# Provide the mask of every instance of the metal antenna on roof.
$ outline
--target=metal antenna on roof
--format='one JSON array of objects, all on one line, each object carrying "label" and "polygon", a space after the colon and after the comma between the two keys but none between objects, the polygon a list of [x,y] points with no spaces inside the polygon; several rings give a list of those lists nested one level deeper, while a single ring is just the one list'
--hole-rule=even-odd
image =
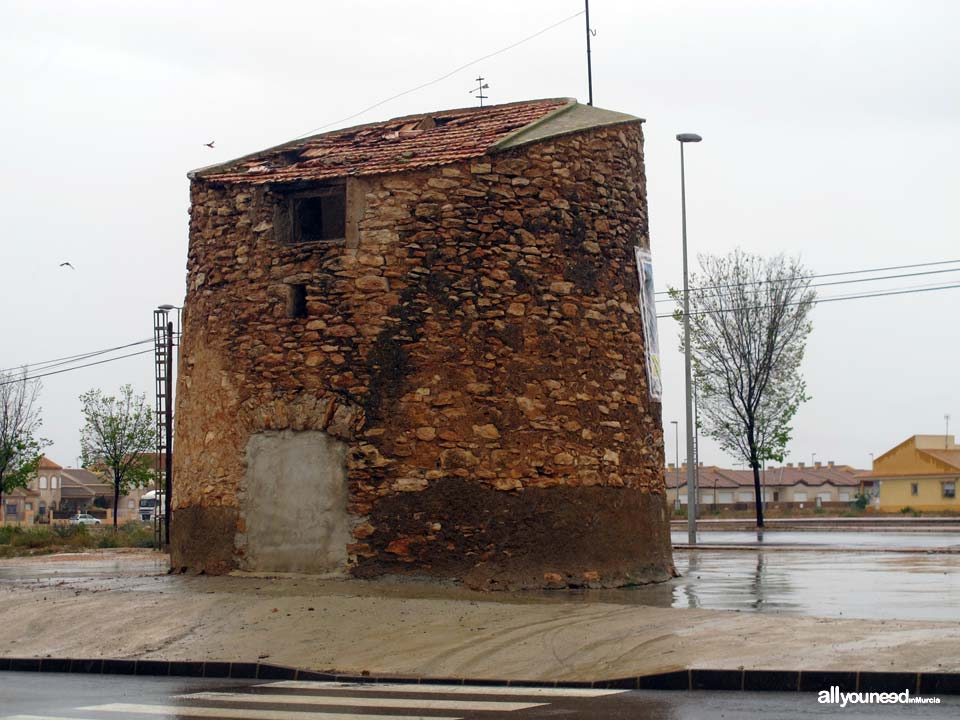
[{"label": "metal antenna on roof", "polygon": [[591,36],[596,35],[596,31],[592,30],[590,26],[589,11],[589,0],[585,0],[586,43],[587,59],[588,81],[588,105],[593,106],[592,72],[591,49]]},{"label": "metal antenna on roof", "polygon": [[478,87],[470,90],[470,94],[477,93],[479,94],[475,96],[479,99],[480,107],[483,107],[483,100],[489,97],[483,94],[483,90],[489,88],[489,84],[483,82],[484,78],[481,76],[476,79],[478,83]]}]

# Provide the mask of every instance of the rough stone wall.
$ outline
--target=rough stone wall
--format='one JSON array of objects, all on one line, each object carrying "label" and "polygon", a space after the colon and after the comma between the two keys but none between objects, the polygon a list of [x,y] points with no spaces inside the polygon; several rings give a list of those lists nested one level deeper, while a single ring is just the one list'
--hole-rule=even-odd
[{"label": "rough stone wall", "polygon": [[[393,572],[458,578],[479,587],[606,586],[666,579],[673,571],[665,503],[661,411],[647,393],[633,245],[649,245],[640,123],[628,123],[534,143],[465,163],[388,176],[348,179],[348,236],[345,242],[287,246],[276,241],[272,227],[283,189],[192,182],[191,235],[175,436],[173,567],[219,573],[245,564],[234,537],[244,531],[240,479],[244,474],[244,448],[253,432],[321,430],[348,444],[348,509],[353,523],[347,570],[364,578]],[[294,320],[286,315],[286,283],[306,283],[308,317]]]}]

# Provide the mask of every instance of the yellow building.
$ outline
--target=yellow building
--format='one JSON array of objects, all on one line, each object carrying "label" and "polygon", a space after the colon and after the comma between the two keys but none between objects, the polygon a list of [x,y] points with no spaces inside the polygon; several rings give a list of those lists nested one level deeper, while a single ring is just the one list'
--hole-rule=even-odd
[{"label": "yellow building", "polygon": [[871,490],[878,499],[879,511],[896,512],[907,507],[917,510],[927,511],[960,510],[960,501],[957,497],[957,490],[960,483],[960,449],[952,435],[915,435],[875,459],[872,472],[860,476],[864,489]]}]

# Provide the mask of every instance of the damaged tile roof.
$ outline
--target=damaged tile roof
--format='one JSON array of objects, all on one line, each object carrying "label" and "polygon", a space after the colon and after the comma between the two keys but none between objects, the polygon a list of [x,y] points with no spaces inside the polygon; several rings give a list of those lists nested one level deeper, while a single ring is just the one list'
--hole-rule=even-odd
[{"label": "damaged tile roof", "polygon": [[480,156],[562,113],[571,116],[557,123],[553,133],[572,132],[588,127],[638,121],[632,116],[580,105],[572,98],[555,98],[426,113],[334,131],[296,140],[223,164],[195,170],[190,176],[212,182],[258,184],[325,180],[349,176],[386,174],[461,161]]},{"label": "damaged tile roof", "polygon": [[[863,471],[844,465],[821,465],[800,467],[767,467],[764,483],[767,487],[780,487],[802,485],[809,487],[831,484],[837,487],[843,486],[854,487],[859,485],[859,477]],[[722,468],[715,466],[700,467],[700,486],[701,490],[716,488],[754,488],[753,470],[737,470]],[[686,468],[684,464],[678,473],[675,467],[668,467],[666,471],[666,484],[668,488],[676,488],[679,481],[680,486],[686,485]]]}]

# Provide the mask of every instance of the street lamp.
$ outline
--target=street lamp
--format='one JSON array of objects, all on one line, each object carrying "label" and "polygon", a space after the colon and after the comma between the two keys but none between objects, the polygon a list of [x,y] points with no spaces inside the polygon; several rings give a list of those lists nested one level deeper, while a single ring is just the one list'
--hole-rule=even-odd
[{"label": "street lamp", "polygon": [[671,421],[671,423],[674,427],[675,431],[675,483],[676,491],[675,506],[678,511],[680,507],[679,480],[679,446],[678,421]]},{"label": "street lamp", "polygon": [[688,143],[697,143],[702,140],[701,136],[691,133],[682,133],[675,136],[680,145],[681,173],[682,221],[683,278],[684,293],[683,298],[685,373],[685,385],[687,448],[687,495],[688,542],[692,545],[696,544],[697,534],[696,524],[697,508],[697,491],[695,479],[693,435],[692,380],[689,311],[688,264],[685,191],[684,145]]}]

